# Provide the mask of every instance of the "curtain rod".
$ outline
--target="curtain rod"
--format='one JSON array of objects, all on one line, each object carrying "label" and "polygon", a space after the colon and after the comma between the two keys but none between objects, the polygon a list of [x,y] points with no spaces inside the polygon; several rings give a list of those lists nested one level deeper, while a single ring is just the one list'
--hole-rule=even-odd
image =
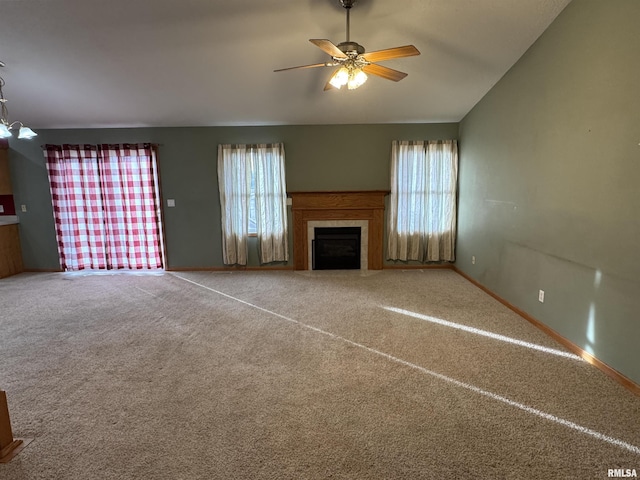
[{"label": "curtain rod", "polygon": [[[131,142],[126,142],[122,143],[108,143],[86,144],[75,144],[65,143],[61,145],[92,145],[90,146],[99,145],[117,145],[136,144],[134,145],[143,144],[148,144],[155,148],[164,146],[164,144],[159,143],[143,142],[139,142],[135,143]],[[44,145],[40,145],[40,148],[45,149],[46,149],[47,145],[51,145],[60,146],[56,144],[46,144]]]}]

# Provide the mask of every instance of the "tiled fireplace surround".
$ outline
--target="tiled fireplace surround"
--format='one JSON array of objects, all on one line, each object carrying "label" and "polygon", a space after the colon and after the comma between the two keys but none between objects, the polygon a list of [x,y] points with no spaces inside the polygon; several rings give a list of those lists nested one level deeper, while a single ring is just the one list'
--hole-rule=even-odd
[{"label": "tiled fireplace surround", "polygon": [[311,242],[314,237],[314,228],[319,227],[361,227],[361,270],[381,270],[383,262],[384,197],[390,192],[377,190],[372,191],[312,192],[288,192],[292,199],[293,235],[294,270],[308,270],[312,269],[311,254]]}]

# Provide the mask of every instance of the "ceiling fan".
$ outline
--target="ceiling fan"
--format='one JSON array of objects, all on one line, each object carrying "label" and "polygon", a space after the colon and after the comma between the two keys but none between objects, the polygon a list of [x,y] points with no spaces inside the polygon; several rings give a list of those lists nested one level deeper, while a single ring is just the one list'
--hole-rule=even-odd
[{"label": "ceiling fan", "polygon": [[408,74],[377,64],[376,62],[403,57],[419,55],[420,53],[414,45],[408,45],[365,53],[365,48],[358,43],[350,41],[350,10],[357,0],[339,0],[340,4],[346,9],[346,41],[336,45],[326,39],[310,39],[309,41],[331,56],[332,60],[328,62],[278,69],[273,72],[278,72],[290,70],[320,67],[338,67],[325,86],[324,91],[334,88],[340,89],[344,84],[349,89],[355,89],[362,85],[367,79],[367,74],[373,75],[397,82],[405,78]]}]

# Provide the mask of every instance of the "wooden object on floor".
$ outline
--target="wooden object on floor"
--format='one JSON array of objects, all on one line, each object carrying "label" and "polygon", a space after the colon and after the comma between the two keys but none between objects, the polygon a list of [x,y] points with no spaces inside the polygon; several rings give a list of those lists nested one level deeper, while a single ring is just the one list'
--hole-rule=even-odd
[{"label": "wooden object on floor", "polygon": [[13,458],[25,447],[33,440],[31,439],[14,439],[11,427],[6,395],[5,391],[0,390],[0,463],[7,463]]}]

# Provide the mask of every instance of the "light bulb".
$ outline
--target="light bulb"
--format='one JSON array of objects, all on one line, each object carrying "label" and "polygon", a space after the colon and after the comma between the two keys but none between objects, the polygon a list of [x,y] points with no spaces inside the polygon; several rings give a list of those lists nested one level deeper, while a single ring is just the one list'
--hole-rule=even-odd
[{"label": "light bulb", "polygon": [[349,78],[349,73],[346,67],[342,67],[336,71],[332,77],[329,82],[335,88],[339,89],[348,82]]},{"label": "light bulb", "polygon": [[349,75],[348,84],[348,89],[355,89],[359,87],[365,83],[368,77],[363,70],[359,69],[354,71]]}]

